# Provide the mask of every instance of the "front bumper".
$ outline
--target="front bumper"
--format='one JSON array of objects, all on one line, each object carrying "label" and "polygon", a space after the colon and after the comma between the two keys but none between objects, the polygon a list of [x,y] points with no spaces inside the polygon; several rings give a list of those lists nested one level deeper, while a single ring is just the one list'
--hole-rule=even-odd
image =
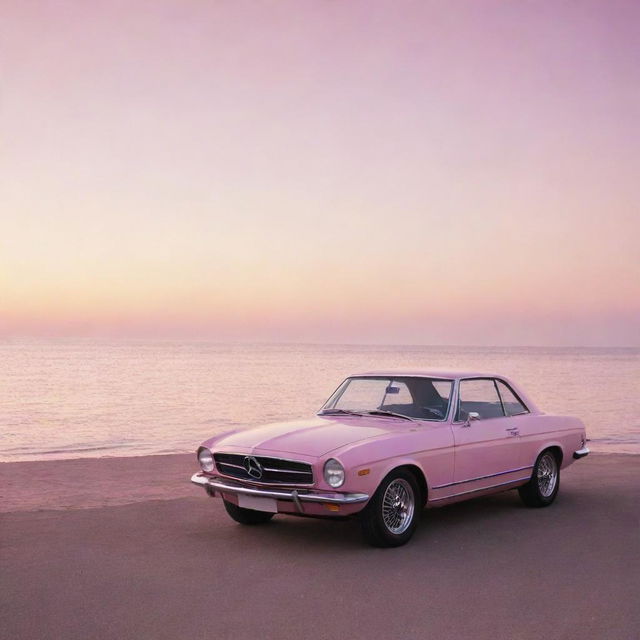
[{"label": "front bumper", "polygon": [[574,459],[578,459],[582,458],[586,456],[590,453],[590,451],[586,446],[578,450],[573,453],[573,457]]},{"label": "front bumper", "polygon": [[201,473],[195,473],[191,479],[193,483],[204,488],[210,495],[216,492],[223,494],[242,495],[270,498],[281,501],[290,502],[294,504],[298,512],[304,513],[302,503],[306,502],[315,503],[345,505],[355,505],[369,500],[369,495],[362,493],[326,493],[314,491],[284,488],[280,489],[257,487],[243,485],[225,479],[209,477]]}]

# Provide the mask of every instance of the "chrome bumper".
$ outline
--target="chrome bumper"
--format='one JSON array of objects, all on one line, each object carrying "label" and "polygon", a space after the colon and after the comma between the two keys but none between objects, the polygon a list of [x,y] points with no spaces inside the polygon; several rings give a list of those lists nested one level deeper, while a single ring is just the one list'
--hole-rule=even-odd
[{"label": "chrome bumper", "polygon": [[574,459],[578,459],[582,458],[586,456],[590,453],[590,451],[586,446],[578,450],[573,453],[573,457]]},{"label": "chrome bumper", "polygon": [[302,511],[300,503],[305,502],[328,503],[342,505],[348,505],[366,502],[369,498],[369,494],[359,493],[335,493],[307,492],[307,490],[262,488],[242,485],[218,478],[211,478],[197,472],[191,478],[191,482],[206,489],[209,493],[216,492],[231,494],[238,494],[269,498],[293,502],[299,511]]}]

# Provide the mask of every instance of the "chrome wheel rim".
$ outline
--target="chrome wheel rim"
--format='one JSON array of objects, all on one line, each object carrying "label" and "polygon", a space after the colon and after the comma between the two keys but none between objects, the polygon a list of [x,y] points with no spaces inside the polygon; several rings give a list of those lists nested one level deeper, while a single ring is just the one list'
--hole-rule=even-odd
[{"label": "chrome wheel rim", "polygon": [[553,493],[557,485],[558,473],[557,461],[552,453],[545,453],[540,460],[538,465],[537,476],[539,490],[541,495],[546,498],[550,497]]},{"label": "chrome wheel rim", "polygon": [[382,515],[384,524],[388,531],[394,534],[402,534],[408,529],[412,522],[415,508],[415,502],[413,490],[410,484],[401,477],[392,481],[385,490],[382,503]]}]

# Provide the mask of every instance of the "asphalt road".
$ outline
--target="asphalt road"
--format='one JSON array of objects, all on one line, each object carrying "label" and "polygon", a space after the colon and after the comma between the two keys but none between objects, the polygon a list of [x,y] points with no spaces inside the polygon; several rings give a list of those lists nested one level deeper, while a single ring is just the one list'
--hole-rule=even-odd
[{"label": "asphalt road", "polygon": [[1,515],[0,634],[9,640],[62,639],[260,639],[359,638],[387,640],[391,638],[558,639],[637,640],[640,636],[640,457],[594,454],[564,472],[559,498],[551,508],[534,510],[521,506],[516,491],[424,512],[418,533],[407,547],[385,550],[364,547],[355,521],[334,522],[279,516],[266,526],[244,528],[228,519],[219,500],[208,498],[195,486],[192,497],[142,501],[116,506],[9,512]]}]

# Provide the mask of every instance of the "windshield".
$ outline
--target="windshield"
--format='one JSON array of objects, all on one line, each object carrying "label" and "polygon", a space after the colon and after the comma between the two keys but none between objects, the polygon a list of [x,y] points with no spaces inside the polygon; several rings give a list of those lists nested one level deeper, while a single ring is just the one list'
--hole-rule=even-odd
[{"label": "windshield", "polygon": [[453,382],[449,380],[415,377],[353,377],[346,379],[320,410],[320,415],[339,414],[391,414],[412,419],[443,421],[447,417]]}]

